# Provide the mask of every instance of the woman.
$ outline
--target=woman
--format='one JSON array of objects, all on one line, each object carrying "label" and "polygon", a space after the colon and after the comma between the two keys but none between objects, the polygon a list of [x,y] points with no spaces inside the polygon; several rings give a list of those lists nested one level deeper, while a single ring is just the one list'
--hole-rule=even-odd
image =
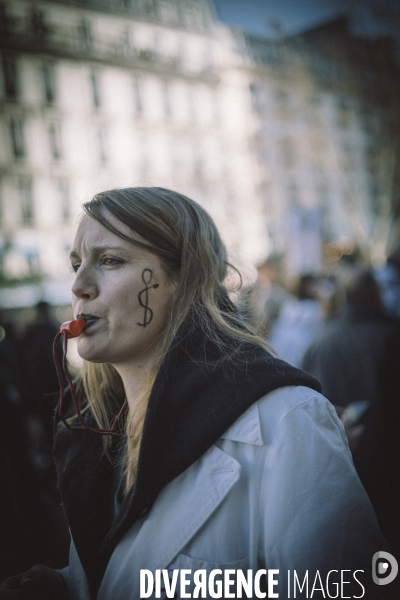
[{"label": "woman", "polygon": [[[85,362],[78,385],[86,426],[107,430],[123,404],[127,405],[119,421],[121,437],[100,435],[84,429],[71,411],[68,416],[69,429],[61,421],[56,424],[55,456],[60,488],[72,535],[70,565],[59,573],[40,566],[5,582],[0,598],[30,598],[29,593],[43,589],[41,597],[111,600],[135,600],[142,597],[192,597],[241,597],[236,581],[251,568],[253,579],[247,597],[262,597],[268,582],[262,569],[277,570],[270,592],[287,598],[293,577],[309,577],[309,592],[297,590],[297,597],[307,597],[317,573],[325,587],[328,571],[348,570],[345,591],[354,590],[358,598],[369,585],[372,554],[386,547],[366,495],[355,474],[343,430],[332,407],[319,393],[319,384],[312,377],[273,357],[262,342],[243,325],[224,287],[228,266],[225,249],[213,222],[200,206],[182,195],[160,188],[132,188],[99,193],[84,209],[71,254],[72,268],[76,275],[72,289],[75,318],[85,318],[86,326],[78,341],[78,352]],[[218,596],[218,576],[228,577],[221,592]]]}]

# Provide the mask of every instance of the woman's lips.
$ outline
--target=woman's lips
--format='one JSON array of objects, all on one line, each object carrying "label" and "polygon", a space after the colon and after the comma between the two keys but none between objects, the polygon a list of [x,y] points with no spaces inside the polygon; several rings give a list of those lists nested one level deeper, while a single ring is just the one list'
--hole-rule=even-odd
[{"label": "woman's lips", "polygon": [[84,331],[85,331],[89,328],[93,326],[97,321],[98,323],[99,318],[89,318],[91,319],[86,319],[86,324],[83,330]]},{"label": "woman's lips", "polygon": [[86,320],[86,324],[84,327],[83,331],[85,331],[90,328],[98,322],[100,318],[94,315],[88,314],[83,314],[78,314],[77,318],[82,318]]}]

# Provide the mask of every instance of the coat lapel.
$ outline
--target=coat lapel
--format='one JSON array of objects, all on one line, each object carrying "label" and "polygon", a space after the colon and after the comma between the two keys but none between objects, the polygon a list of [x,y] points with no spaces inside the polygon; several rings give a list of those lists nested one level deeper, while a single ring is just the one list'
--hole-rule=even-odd
[{"label": "coat lapel", "polygon": [[[147,569],[153,572],[157,569],[165,569],[186,545],[212,514],[238,480],[240,475],[240,464],[214,445],[205,455],[163,489],[137,533],[137,527],[132,528],[119,543],[112,555],[99,591],[99,600],[103,597],[139,597],[139,579],[140,569]],[[115,576],[116,569],[132,574],[130,578],[123,581]],[[168,519],[164,518],[168,512]]]}]

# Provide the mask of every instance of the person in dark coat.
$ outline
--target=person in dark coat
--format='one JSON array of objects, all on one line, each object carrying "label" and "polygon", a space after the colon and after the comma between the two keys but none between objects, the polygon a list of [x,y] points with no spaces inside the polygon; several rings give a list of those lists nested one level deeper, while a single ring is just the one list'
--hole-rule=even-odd
[{"label": "person in dark coat", "polygon": [[47,302],[41,301],[36,306],[36,317],[34,321],[28,328],[22,342],[24,366],[26,407],[29,412],[38,415],[50,445],[52,437],[54,407],[55,403],[55,397],[51,398],[58,389],[58,381],[54,366],[52,351],[53,341],[58,329],[51,317],[50,306]]},{"label": "person in dark coat", "polygon": [[306,351],[302,367],[321,381],[323,393],[335,406],[344,407],[357,400],[367,400],[370,406],[362,421],[364,429],[357,448],[353,452],[355,466],[375,508],[382,529],[391,544],[393,551],[399,554],[400,540],[400,487],[399,483],[400,461],[400,401],[399,397],[400,381],[400,321],[385,314],[378,285],[369,269],[355,267],[342,278],[347,307],[338,317],[330,321]]},{"label": "person in dark coat", "polygon": [[386,262],[375,269],[374,274],[376,280],[379,286],[384,306],[387,313],[394,316],[400,317],[400,246],[399,244],[388,257]]}]

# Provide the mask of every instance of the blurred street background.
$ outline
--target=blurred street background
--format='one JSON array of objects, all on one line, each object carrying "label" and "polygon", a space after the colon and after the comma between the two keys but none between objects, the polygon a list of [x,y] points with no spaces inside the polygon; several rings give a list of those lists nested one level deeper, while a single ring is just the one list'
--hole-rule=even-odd
[{"label": "blurred street background", "polygon": [[[71,318],[69,255],[81,204],[98,192],[116,187],[158,186],[176,189],[197,201],[214,217],[232,258],[243,274],[243,289],[234,296],[242,315],[291,363],[313,372],[322,380],[326,396],[342,408],[355,400],[367,400],[374,407],[384,397],[387,407],[381,426],[393,442],[389,456],[397,452],[398,431],[386,429],[399,410],[394,398],[398,391],[400,287],[400,4],[395,0],[0,0],[0,403],[3,425],[0,440],[0,579],[40,563],[59,568],[67,563],[68,535],[56,487],[51,457],[52,421],[57,385],[50,347],[60,323]],[[358,468],[394,550],[398,549],[400,526],[392,527],[398,505],[385,506],[376,494],[383,484],[371,475],[371,458],[382,435],[365,424],[364,439],[372,440],[365,451],[361,445]],[[362,354],[370,356],[362,367],[370,379],[352,380],[337,399],[331,380],[345,379],[343,372],[331,372],[333,346],[338,357],[342,329],[352,332],[352,343],[344,336],[343,363],[359,368]],[[73,344],[69,356],[71,370],[80,368]],[[383,452],[377,470],[391,458]]]}]

